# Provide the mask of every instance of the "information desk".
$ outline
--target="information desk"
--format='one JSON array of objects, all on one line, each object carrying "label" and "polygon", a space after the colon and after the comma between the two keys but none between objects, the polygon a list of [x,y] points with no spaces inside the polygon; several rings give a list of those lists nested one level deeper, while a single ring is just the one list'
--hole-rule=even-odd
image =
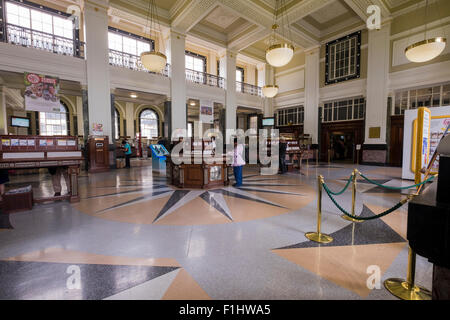
[{"label": "information desk", "polygon": [[[226,162],[227,157],[225,155],[212,157],[210,163],[206,163],[205,161],[200,159],[201,163],[195,163],[195,161],[199,162],[199,159],[194,159],[194,156],[186,157],[180,157],[181,164],[174,164],[170,155],[168,155],[166,161],[166,174],[168,183],[180,188],[208,188],[229,185],[228,174],[229,167]],[[191,162],[187,163],[189,159]]]},{"label": "information desk", "polygon": [[25,169],[59,167],[67,167],[70,178],[70,194],[66,196],[52,197],[48,198],[34,199],[34,202],[42,202],[52,200],[68,199],[72,202],[79,202],[78,185],[78,176],[80,172],[80,166],[84,160],[78,146],[77,137],[67,136],[32,136],[0,135],[1,142],[0,149],[0,168],[8,170],[12,169],[16,170]]}]

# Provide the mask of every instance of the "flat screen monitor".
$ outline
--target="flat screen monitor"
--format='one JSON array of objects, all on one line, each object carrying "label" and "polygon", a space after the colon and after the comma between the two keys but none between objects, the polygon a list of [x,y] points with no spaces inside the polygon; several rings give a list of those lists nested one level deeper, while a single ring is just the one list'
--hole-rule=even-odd
[{"label": "flat screen monitor", "polygon": [[262,123],[263,126],[273,126],[274,124],[274,118],[263,118]]},{"label": "flat screen monitor", "polygon": [[30,126],[30,119],[26,118],[18,117],[11,117],[11,126],[16,127],[22,127],[29,128]]}]

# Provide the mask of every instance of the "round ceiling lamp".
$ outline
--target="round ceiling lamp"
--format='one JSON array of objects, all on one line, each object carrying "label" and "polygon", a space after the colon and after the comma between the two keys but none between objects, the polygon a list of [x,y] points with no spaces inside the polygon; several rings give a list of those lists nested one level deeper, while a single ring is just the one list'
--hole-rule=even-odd
[{"label": "round ceiling lamp", "polygon": [[418,63],[430,61],[438,56],[444,51],[446,44],[446,38],[440,37],[428,39],[413,44],[409,46],[405,49],[405,54],[408,60]]},{"label": "round ceiling lamp", "polygon": [[[161,73],[166,66],[167,61],[167,57],[163,53],[156,51],[152,44],[150,44],[151,48],[151,51],[142,52],[140,56],[142,65],[150,72]],[[149,31],[149,38],[152,39],[151,34],[152,30],[158,30],[161,34],[161,29],[160,24],[158,20],[157,8],[154,0],[150,0],[148,9],[147,18],[147,23],[146,27]],[[164,46],[164,41],[161,41],[161,46]]]},{"label": "round ceiling lamp", "polygon": [[263,87],[262,90],[263,95],[268,98],[272,98],[277,95],[279,88],[277,85],[267,85]]},{"label": "round ceiling lamp", "polygon": [[148,70],[152,72],[159,73],[163,71],[166,65],[167,61],[167,57],[163,54],[159,52],[153,51],[149,51],[141,53],[141,61],[143,66]]},{"label": "round ceiling lamp", "polygon": [[281,44],[276,44],[269,47],[266,51],[266,59],[269,64],[275,67],[281,67],[289,63],[291,60],[293,56],[294,51],[294,47],[291,45],[287,43],[283,43]]},{"label": "round ceiling lamp", "polygon": [[428,6],[428,0],[426,2],[424,20],[425,27],[424,36],[424,40],[415,43],[409,46],[405,50],[405,55],[409,61],[417,63],[421,63],[429,61],[435,58],[441,54],[444,50],[446,46],[446,37],[441,37],[427,38],[427,28]]},{"label": "round ceiling lamp", "polygon": [[[290,31],[290,25],[286,11],[284,0],[276,0],[276,5],[274,17],[274,21],[272,27],[272,32],[271,36],[269,40],[269,47],[266,51],[266,59],[269,64],[274,67],[281,67],[287,65],[291,60],[293,56],[294,52],[294,47],[291,43],[290,39],[292,39]],[[278,22],[279,20],[282,25],[281,32],[278,34],[284,39],[288,39],[288,41],[278,41],[276,31],[279,27]],[[278,16],[281,11],[280,17]]]}]

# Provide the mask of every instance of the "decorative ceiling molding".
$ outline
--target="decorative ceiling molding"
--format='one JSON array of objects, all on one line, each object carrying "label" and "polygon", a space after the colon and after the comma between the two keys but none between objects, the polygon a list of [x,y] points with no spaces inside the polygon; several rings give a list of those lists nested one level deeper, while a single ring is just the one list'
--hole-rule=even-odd
[{"label": "decorative ceiling molding", "polygon": [[344,0],[347,5],[351,8],[352,8],[355,13],[364,21],[366,21],[369,16],[369,14],[367,14],[367,10],[368,6],[372,5],[376,5],[380,7],[381,11],[381,14],[382,18],[386,18],[390,17],[390,13],[389,9],[382,0]]}]

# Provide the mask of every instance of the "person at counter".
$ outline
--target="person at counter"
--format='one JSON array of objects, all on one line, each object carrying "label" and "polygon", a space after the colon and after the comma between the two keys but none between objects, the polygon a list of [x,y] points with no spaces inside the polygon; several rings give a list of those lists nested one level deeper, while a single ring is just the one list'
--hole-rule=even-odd
[{"label": "person at counter", "polygon": [[61,196],[62,187],[61,182],[61,176],[64,176],[68,193],[69,195],[70,193],[70,178],[68,172],[68,168],[66,167],[49,167],[48,170],[52,177],[52,183],[54,191],[54,197]]},{"label": "person at counter", "polygon": [[130,160],[132,153],[131,147],[127,140],[123,140],[122,143],[122,148],[125,154],[125,159],[126,163],[125,167],[127,168],[131,168],[130,161]]},{"label": "person at counter", "polygon": [[236,183],[232,185],[234,186],[232,187],[241,187],[242,185],[242,175],[243,167],[245,164],[242,154],[244,147],[242,144],[238,144],[238,139],[236,138],[238,137],[234,138],[234,151],[230,154],[229,152],[229,154],[233,156],[233,171]]},{"label": "person at counter", "polygon": [[282,137],[280,138],[279,149],[279,171],[282,175],[283,174],[287,172],[286,159],[287,143],[284,137]]}]

